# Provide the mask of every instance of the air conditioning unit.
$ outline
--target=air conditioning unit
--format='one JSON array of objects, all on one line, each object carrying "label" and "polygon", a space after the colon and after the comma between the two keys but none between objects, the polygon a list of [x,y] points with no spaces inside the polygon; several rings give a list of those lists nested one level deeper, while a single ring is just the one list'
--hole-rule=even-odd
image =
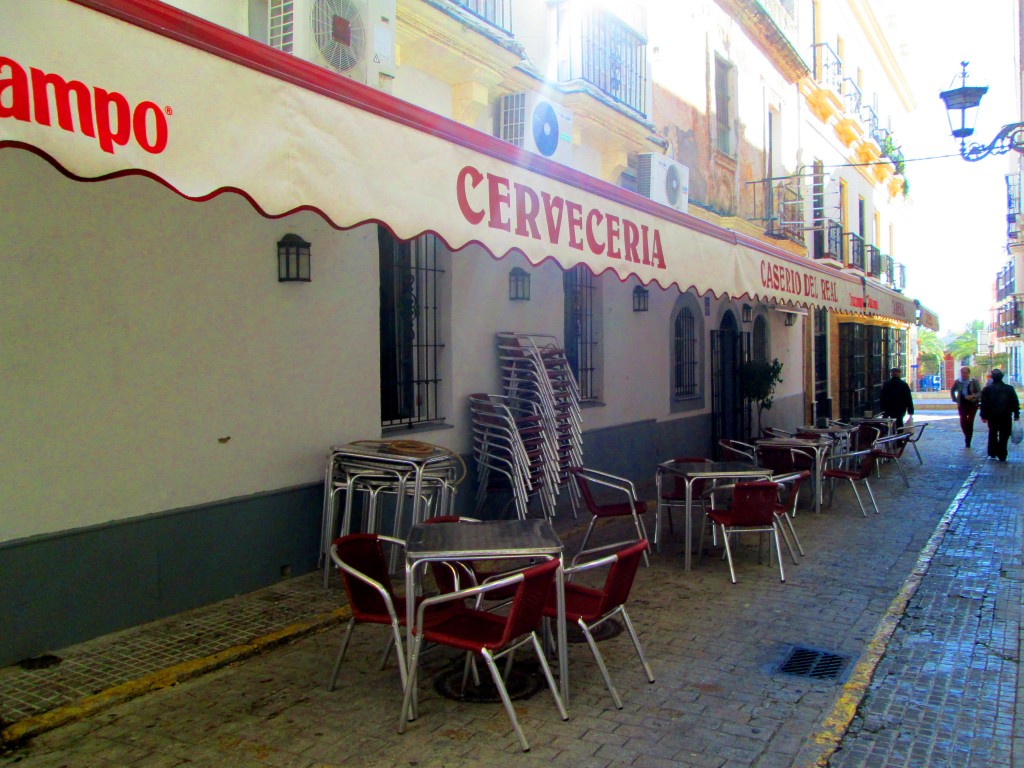
[{"label": "air conditioning unit", "polygon": [[655,153],[640,153],[637,159],[637,192],[655,201],[684,212],[688,211],[688,194],[689,172],[687,167],[663,155]]},{"label": "air conditioning unit", "polygon": [[395,71],[396,0],[271,0],[269,7],[269,44],[373,87],[389,90]]},{"label": "air conditioning unit", "polygon": [[572,112],[534,93],[515,93],[501,97],[498,119],[499,127],[498,134],[502,139],[522,148],[564,164],[569,164],[572,154],[572,132],[573,116]]}]

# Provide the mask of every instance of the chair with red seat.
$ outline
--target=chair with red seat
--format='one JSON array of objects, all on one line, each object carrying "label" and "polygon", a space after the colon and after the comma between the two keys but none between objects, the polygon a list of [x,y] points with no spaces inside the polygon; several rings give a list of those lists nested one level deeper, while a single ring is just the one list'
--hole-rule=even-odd
[{"label": "chair with red seat", "polygon": [[910,443],[912,434],[907,432],[900,432],[890,436],[881,438],[875,443],[876,465],[879,477],[881,468],[881,460],[891,461],[895,463],[902,477],[906,487],[910,487],[909,480],[900,462],[905,450]]},{"label": "chair with red seat", "polygon": [[[801,484],[812,476],[808,469],[786,475],[773,475],[772,480],[779,484],[779,495],[774,511],[778,519],[785,524],[779,527],[795,564],[797,562],[793,549],[794,543],[801,556],[805,554],[796,532],[793,520],[795,518]],[[791,534],[793,542],[789,540]]]},{"label": "chair with red seat", "polygon": [[[620,616],[629,634],[649,682],[653,683],[655,679],[645,657],[638,637],[625,607],[642,556],[647,552],[647,541],[638,541],[624,548],[621,542],[579,553],[585,556],[601,551],[616,548],[618,552],[577,565],[575,557],[573,567],[566,568],[565,599],[565,617],[567,623],[574,622],[579,626],[583,633],[615,704],[619,710],[623,707],[619,694],[613,684],[605,663],[592,634],[593,629],[616,616]],[[569,581],[573,575],[604,567],[609,568],[603,587],[598,589],[580,585]],[[550,618],[558,618],[556,596],[553,590],[549,593],[543,614]]]},{"label": "chair with red seat", "polygon": [[[862,482],[866,488],[876,514],[880,513],[868,479],[875,469],[876,459],[876,452],[872,449],[846,454],[841,454],[830,457],[827,461],[835,465],[822,470],[822,478],[832,480],[849,480],[863,515],[868,516],[857,487],[857,482]],[[834,488],[834,482],[830,492],[829,504],[831,505]]]},{"label": "chair with red seat", "polygon": [[778,558],[781,582],[786,580],[782,558],[779,530],[780,523],[775,511],[777,503],[778,483],[771,481],[751,481],[719,486],[709,491],[711,495],[726,491],[731,491],[732,497],[728,507],[708,510],[707,516],[714,526],[721,532],[732,584],[737,582],[729,539],[731,535],[748,532],[767,533],[771,535]]},{"label": "chair with red seat", "polygon": [[[515,712],[495,662],[527,643],[532,644],[562,720],[568,718],[536,632],[543,618],[542,614],[548,594],[553,586],[559,561],[553,559],[491,583],[423,599],[417,613],[414,642],[398,728],[399,733],[404,733],[409,715],[413,711],[412,702],[417,683],[418,665],[423,643],[428,642],[472,653],[484,659],[523,750],[528,752],[529,744],[519,725]],[[491,591],[504,589],[511,585],[516,585],[516,592],[507,616],[475,609],[464,609],[424,625],[425,611],[438,609],[449,603],[458,605]]]},{"label": "chair with red seat", "polygon": [[[598,520],[620,517],[631,517],[637,534],[637,540],[648,540],[641,516],[647,511],[647,505],[645,501],[638,500],[634,484],[627,479],[593,469],[580,467],[571,467],[569,471],[575,482],[581,499],[592,517],[582,541],[580,550],[585,552],[590,537]],[[598,502],[595,488],[609,488],[624,496],[624,500]],[[645,564],[649,564],[645,550],[644,556]]]},{"label": "chair with red seat", "polygon": [[[655,548],[660,552],[662,538],[661,529],[662,510],[667,510],[669,530],[674,532],[672,516],[673,507],[682,508],[685,513],[686,499],[686,482],[685,478],[664,467],[659,465],[657,472],[658,503],[656,514],[654,537]],[[698,479],[692,483],[691,494],[691,504],[702,504],[702,498],[705,488],[706,480]],[[700,457],[678,457],[671,460],[672,464],[703,463],[712,463],[711,459]],[[666,479],[669,475],[674,478],[671,487],[666,487]]]},{"label": "chair with red seat", "polygon": [[359,623],[390,625],[392,634],[381,662],[382,668],[392,647],[396,648],[401,682],[405,687],[407,674],[400,627],[405,625],[406,606],[404,597],[395,595],[390,579],[384,545],[404,548],[405,543],[398,539],[376,534],[351,534],[335,539],[330,548],[330,556],[339,571],[352,613],[330,679],[328,690],[334,690],[341,665],[344,659],[355,625]]},{"label": "chair with red seat", "polygon": [[751,464],[756,464],[756,450],[754,445],[737,440],[723,438],[718,441],[720,454],[723,461],[736,461],[747,462]]}]

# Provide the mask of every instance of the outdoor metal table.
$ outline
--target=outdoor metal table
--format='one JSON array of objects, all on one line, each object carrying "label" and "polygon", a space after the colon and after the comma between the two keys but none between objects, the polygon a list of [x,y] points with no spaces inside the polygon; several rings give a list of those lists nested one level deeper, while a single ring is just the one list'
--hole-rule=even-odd
[{"label": "outdoor metal table", "polygon": [[[402,537],[401,525],[408,478],[412,476],[412,507],[411,520],[414,525],[423,519],[421,511],[424,477],[429,473],[456,467],[457,455],[446,448],[416,441],[400,440],[365,440],[331,447],[328,462],[327,478],[329,483],[335,465],[345,473],[347,490],[341,528],[342,535],[350,532],[353,493],[349,480],[361,474],[372,474],[376,468],[381,474],[393,476],[397,495],[394,536]],[[335,527],[333,502],[328,509],[331,491],[328,487],[325,491],[325,505],[321,547],[328,552]],[[448,514],[449,494],[448,483],[442,483],[440,514]],[[327,587],[331,563],[328,555],[324,564],[324,583]]]},{"label": "outdoor metal table", "polygon": [[879,416],[874,416],[870,417],[859,417],[851,419],[851,423],[855,425],[865,424],[877,427],[881,432],[880,436],[884,437],[892,434],[896,420],[895,418]]},{"label": "outdoor metal table", "polygon": [[822,480],[822,473],[824,469],[824,462],[827,452],[833,445],[833,441],[825,436],[816,440],[812,440],[796,438],[774,438],[759,440],[757,444],[763,444],[805,449],[813,451],[815,460],[814,465],[815,513],[820,513],[823,493]]},{"label": "outdoor metal table", "polygon": [[[671,460],[658,464],[657,480],[659,499],[661,479],[666,472],[682,477],[685,482],[685,528],[686,544],[684,548],[684,570],[691,571],[692,553],[692,487],[695,480],[706,479],[710,480],[729,479],[744,480],[771,479],[772,471],[743,462],[676,462]],[[661,504],[656,514],[656,538],[660,540],[661,512]]]},{"label": "outdoor metal table", "polygon": [[[563,544],[548,520],[532,519],[521,520],[451,523],[419,524],[412,526],[406,545],[406,610],[407,632],[406,653],[412,658],[415,601],[413,597],[417,592],[419,571],[429,562],[469,560],[515,559],[538,557],[563,561]],[[556,601],[558,617],[556,624],[557,646],[561,694],[564,705],[569,706],[569,679],[563,569],[559,568],[556,573]],[[413,700],[415,713],[415,691]]]},{"label": "outdoor metal table", "polygon": [[840,444],[841,453],[847,453],[850,449],[849,444],[850,434],[858,428],[854,425],[831,424],[825,427],[820,427],[808,425],[802,426],[798,428],[798,432],[816,434],[829,437]]}]

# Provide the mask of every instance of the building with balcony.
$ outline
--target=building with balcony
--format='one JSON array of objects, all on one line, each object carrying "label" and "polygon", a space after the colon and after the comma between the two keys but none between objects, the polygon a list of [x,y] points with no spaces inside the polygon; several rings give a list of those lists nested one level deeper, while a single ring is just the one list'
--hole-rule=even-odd
[{"label": "building with balcony", "polygon": [[[0,473],[7,495],[0,541],[0,591],[9,596],[10,631],[0,641],[0,663],[235,594],[317,567],[325,451],[334,443],[407,436],[452,448],[472,463],[468,394],[503,390],[494,335],[513,330],[565,348],[584,403],[585,463],[646,479],[658,461],[677,455],[712,455],[718,438],[750,436],[750,416],[738,383],[745,360],[778,358],[786,368],[769,417],[782,426],[848,411],[823,404],[857,386],[849,413],[866,408],[876,357],[899,362],[915,303],[901,295],[889,207],[900,203],[901,175],[860,110],[845,128],[847,90],[830,91],[815,57],[819,29],[855,29],[841,55],[860,51],[898,86],[866,5],[851,0],[843,16],[823,17],[791,2],[606,3],[595,0],[39,0],[6,8],[0,70],[0,226],[9,236],[4,258],[15,289],[1,311],[10,379],[2,411],[9,433]],[[475,497],[471,473],[457,497],[465,509]],[[866,372],[843,374],[845,354]]]},{"label": "building with balcony", "polygon": [[[1006,175],[1007,205],[1007,252],[1010,257],[996,275],[990,325],[990,346],[996,355],[1005,355],[1005,372],[1010,380],[1022,382],[1022,353],[1024,349],[1024,285],[1019,286],[1017,275],[1024,266],[1024,243],[1021,238],[1024,225],[1021,207],[1021,173],[1017,171]],[[1014,157],[1014,164],[1019,166],[1020,160]]]}]

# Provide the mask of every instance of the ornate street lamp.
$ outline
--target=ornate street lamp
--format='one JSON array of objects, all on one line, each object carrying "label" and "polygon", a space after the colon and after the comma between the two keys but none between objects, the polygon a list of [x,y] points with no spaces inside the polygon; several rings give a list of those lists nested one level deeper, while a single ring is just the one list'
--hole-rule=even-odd
[{"label": "ornate street lamp", "polygon": [[965,140],[973,134],[976,117],[982,96],[989,91],[987,87],[971,87],[966,85],[966,67],[969,62],[963,61],[961,75],[962,83],[961,87],[945,91],[939,94],[946,106],[952,137],[960,139],[960,154],[967,161],[977,161],[991,154],[1004,154],[1011,150],[1024,153],[1024,123],[1014,123],[1003,126],[992,141],[987,146],[975,143],[967,145]]}]

